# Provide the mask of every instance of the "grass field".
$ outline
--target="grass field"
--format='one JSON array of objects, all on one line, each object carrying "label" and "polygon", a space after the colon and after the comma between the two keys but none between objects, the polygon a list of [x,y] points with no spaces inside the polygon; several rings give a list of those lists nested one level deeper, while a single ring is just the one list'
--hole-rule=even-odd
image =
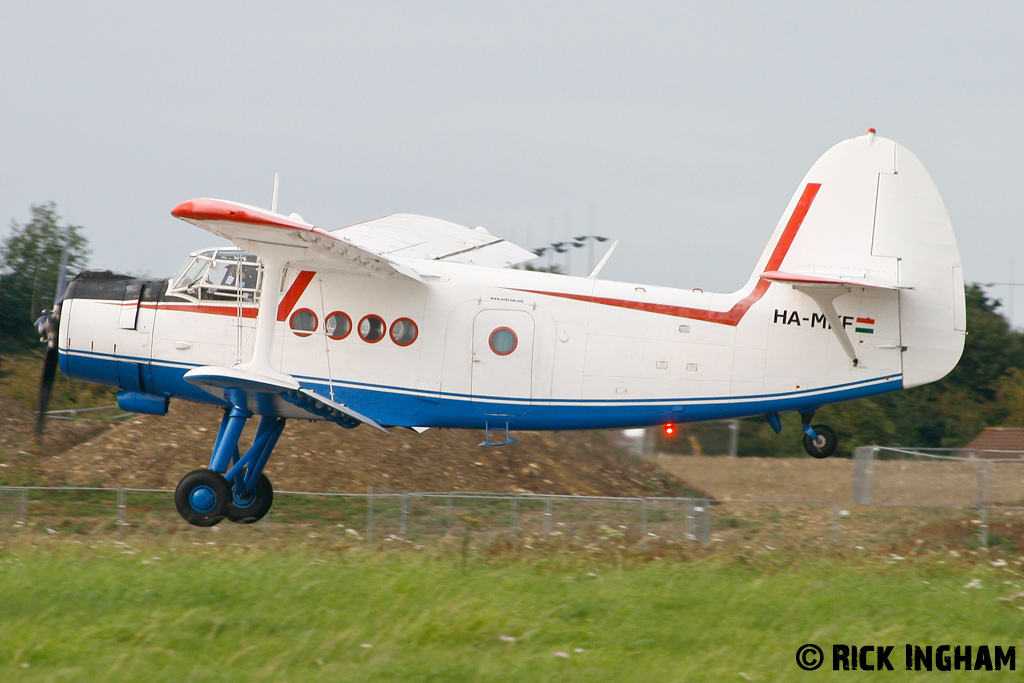
[{"label": "grass field", "polygon": [[[462,552],[461,544],[367,550],[358,539],[232,527],[164,535],[101,532],[68,534],[28,529],[0,536],[0,681],[742,681],[843,680],[866,675],[872,680],[1005,680],[1006,672],[930,673],[903,670],[903,644],[1019,646],[1024,638],[1024,591],[1020,559],[933,553],[907,560],[897,556],[853,557],[768,552],[691,555],[657,559],[595,553]],[[894,645],[893,672],[831,672],[831,644]],[[815,642],[826,651],[826,667],[812,674],[799,670],[794,659],[797,647]]]}]

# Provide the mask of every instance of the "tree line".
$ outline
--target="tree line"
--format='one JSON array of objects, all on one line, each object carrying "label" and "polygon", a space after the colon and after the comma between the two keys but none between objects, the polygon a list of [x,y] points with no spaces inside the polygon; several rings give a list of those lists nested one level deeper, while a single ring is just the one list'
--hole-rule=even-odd
[{"label": "tree line", "polygon": [[31,206],[29,220],[25,223],[11,222],[10,233],[0,245],[0,353],[17,353],[31,348],[38,337],[33,324],[44,309],[51,308],[54,302],[62,259],[66,252],[69,277],[86,266],[90,251],[81,226],[63,223],[53,202]]}]

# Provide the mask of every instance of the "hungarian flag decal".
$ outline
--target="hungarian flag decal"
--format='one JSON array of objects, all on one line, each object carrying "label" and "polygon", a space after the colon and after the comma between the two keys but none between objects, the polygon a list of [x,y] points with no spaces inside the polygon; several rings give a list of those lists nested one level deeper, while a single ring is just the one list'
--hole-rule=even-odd
[{"label": "hungarian flag decal", "polygon": [[863,334],[873,334],[874,330],[873,327],[876,321],[872,318],[866,318],[858,317],[856,319],[855,332]]}]

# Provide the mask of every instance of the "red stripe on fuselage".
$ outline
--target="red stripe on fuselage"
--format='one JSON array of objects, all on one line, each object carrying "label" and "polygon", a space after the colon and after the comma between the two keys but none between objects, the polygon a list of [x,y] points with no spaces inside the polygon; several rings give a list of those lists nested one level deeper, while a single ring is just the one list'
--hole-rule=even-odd
[{"label": "red stripe on fuselage", "polygon": [[[727,311],[712,311],[705,309],[669,305],[547,291],[520,289],[514,290],[618,307],[733,326],[737,325],[750,307],[763,297],[771,283],[765,280],[759,280],[752,292]],[[805,188],[788,222],[765,267],[765,272],[778,270],[785,258],[805,217],[820,187],[819,183],[809,183]]]},{"label": "red stripe on fuselage", "polygon": [[[208,314],[236,317],[239,315],[239,307],[231,305],[176,304],[161,303],[159,304],[142,304],[142,308],[153,309],[164,311],[168,310],[180,312]],[[248,307],[241,307],[241,317],[254,319],[257,317],[258,309],[251,305]]]},{"label": "red stripe on fuselage", "polygon": [[[138,305],[145,309],[217,315],[236,317],[239,315],[239,307],[234,305],[188,304],[178,304],[162,302],[160,303],[142,303]],[[251,304],[241,308],[241,318],[256,318],[259,310]],[[101,303],[112,306],[123,307],[136,305],[135,301],[121,302],[112,302],[106,301]]]},{"label": "red stripe on fuselage", "polygon": [[277,313],[277,321],[285,321],[315,275],[314,271],[301,271],[280,301]]}]

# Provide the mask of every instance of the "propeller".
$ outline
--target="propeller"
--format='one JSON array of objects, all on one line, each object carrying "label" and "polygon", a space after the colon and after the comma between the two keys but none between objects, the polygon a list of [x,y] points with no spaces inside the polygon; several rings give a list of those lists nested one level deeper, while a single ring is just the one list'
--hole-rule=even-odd
[{"label": "propeller", "polygon": [[40,341],[47,344],[43,368],[38,395],[37,416],[34,435],[37,442],[42,438],[47,408],[56,374],[59,359],[58,344],[61,306],[66,288],[66,275],[69,250],[66,243],[62,253],[53,307],[42,312],[42,316],[35,321],[36,328],[40,335]]}]

